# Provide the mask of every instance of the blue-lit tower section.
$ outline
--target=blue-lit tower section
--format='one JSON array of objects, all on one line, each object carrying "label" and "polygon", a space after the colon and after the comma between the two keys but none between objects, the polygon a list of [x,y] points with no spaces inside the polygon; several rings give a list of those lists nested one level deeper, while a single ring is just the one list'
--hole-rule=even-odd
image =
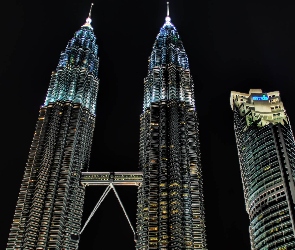
[{"label": "blue-lit tower section", "polygon": [[143,112],[140,118],[140,168],[143,172],[143,181],[138,193],[137,228],[137,242],[136,249],[144,250],[151,249],[207,249],[205,235],[203,188],[201,169],[198,123],[195,107],[193,82],[189,67],[188,60],[181,40],[175,27],[171,22],[168,14],[166,21],[158,34],[149,60],[147,76],[144,80],[144,97]]},{"label": "blue-lit tower section", "polygon": [[69,42],[64,52],[62,52],[56,70],[52,73],[48,91],[44,104],[40,109],[39,115],[24,174],[8,241],[7,249],[77,249],[79,238],[72,236],[79,235],[81,228],[81,220],[85,189],[80,183],[81,171],[86,171],[88,168],[95,121],[95,109],[99,82],[98,77],[98,48],[91,24],[90,15],[84,24]]},{"label": "blue-lit tower section", "polygon": [[252,250],[270,249],[283,250],[295,249],[294,222],[295,190],[294,186],[295,174],[295,142],[289,119],[286,113],[278,91],[270,92],[266,93],[259,89],[251,89],[249,93],[231,92],[230,104],[234,114],[234,126],[244,192],[245,203],[250,222],[249,229],[251,245]]}]

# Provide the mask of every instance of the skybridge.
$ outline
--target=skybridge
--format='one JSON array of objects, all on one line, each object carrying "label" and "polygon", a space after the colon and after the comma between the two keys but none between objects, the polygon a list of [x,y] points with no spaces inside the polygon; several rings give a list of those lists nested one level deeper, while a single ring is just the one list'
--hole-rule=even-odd
[{"label": "skybridge", "polygon": [[143,173],[141,172],[82,172],[81,181],[82,185],[89,186],[102,186],[106,185],[107,187],[111,182],[113,185],[134,186],[138,186],[142,183],[142,179]]}]

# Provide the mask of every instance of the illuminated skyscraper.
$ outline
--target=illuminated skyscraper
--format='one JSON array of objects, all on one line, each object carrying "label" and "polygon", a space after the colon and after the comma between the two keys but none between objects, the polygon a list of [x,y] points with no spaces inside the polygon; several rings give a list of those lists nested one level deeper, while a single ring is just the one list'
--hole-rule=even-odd
[{"label": "illuminated skyscraper", "polygon": [[144,80],[144,97],[143,112],[140,118],[140,168],[143,173],[143,180],[138,192],[137,231],[137,244],[136,249],[207,249],[205,237],[204,206],[203,195],[198,124],[194,98],[194,86],[188,63],[188,59],[181,40],[175,27],[171,22],[168,9],[166,20],[157,37],[149,60],[147,76]]},{"label": "illuminated skyscraper", "polygon": [[278,91],[266,93],[259,89],[251,89],[249,93],[231,92],[230,104],[234,114],[234,125],[242,178],[246,208],[250,221],[249,231],[251,242],[251,247],[254,250],[267,249],[276,249],[280,250],[295,249],[294,222],[295,190],[294,186],[295,170],[295,143],[289,119],[286,113]]},{"label": "illuminated skyscraper", "polygon": [[81,220],[85,189],[80,183],[81,172],[88,169],[95,119],[95,112],[98,87],[98,48],[91,24],[90,13],[85,24],[78,30],[68,44],[65,50],[61,55],[56,71],[52,72],[48,91],[44,104],[40,109],[39,115],[19,195],[7,246],[7,249],[77,249],[78,239],[72,239],[71,235],[79,235],[81,228]]}]

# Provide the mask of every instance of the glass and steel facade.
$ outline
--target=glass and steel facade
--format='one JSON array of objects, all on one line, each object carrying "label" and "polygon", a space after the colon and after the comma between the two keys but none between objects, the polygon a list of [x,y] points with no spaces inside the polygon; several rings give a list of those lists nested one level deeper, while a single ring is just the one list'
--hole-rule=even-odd
[{"label": "glass and steel facade", "polygon": [[294,215],[295,193],[294,183],[295,175],[295,145],[294,138],[289,119],[286,113],[278,91],[266,93],[259,89],[251,89],[249,93],[241,93],[232,91],[230,100],[232,109],[234,114],[234,125],[242,179],[247,213],[249,214],[250,223],[249,230],[252,250],[269,249],[276,249],[280,250],[291,249],[295,249],[294,224]]},{"label": "glass and steel facade", "polygon": [[24,174],[6,249],[77,249],[79,239],[72,238],[71,235],[79,235],[81,228],[81,220],[85,189],[80,183],[81,171],[86,171],[88,168],[95,121],[95,109],[99,82],[98,77],[98,48],[89,17],[86,22],[75,34],[61,54],[57,68],[52,74],[44,105],[40,108],[39,115]]},{"label": "glass and steel facade", "polygon": [[140,117],[140,169],[144,175],[138,193],[137,226],[137,240],[136,249],[207,249],[205,231],[205,223],[202,174],[201,167],[198,122],[194,98],[194,86],[188,63],[188,59],[179,35],[168,15],[166,21],[156,38],[149,61],[147,76],[144,80],[144,97],[143,112]]}]

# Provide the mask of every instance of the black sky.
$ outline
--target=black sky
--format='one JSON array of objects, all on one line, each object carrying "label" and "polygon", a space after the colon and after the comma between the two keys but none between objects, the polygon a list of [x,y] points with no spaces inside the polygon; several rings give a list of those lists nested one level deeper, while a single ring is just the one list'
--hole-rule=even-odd
[{"label": "black sky", "polygon": [[[279,91],[292,124],[295,124],[295,101],[294,97],[295,73],[295,1],[233,0],[170,0],[170,16],[181,37],[189,59],[191,72],[194,78],[196,103],[200,124],[202,163],[203,168],[208,250],[227,249],[249,250],[248,219],[245,209],[243,193],[233,127],[233,118],[229,103],[230,90],[248,92],[250,88],[260,88],[266,91]],[[85,22],[91,1],[27,1],[15,0],[1,3],[0,13],[1,29],[0,83],[1,117],[1,163],[0,250],[5,248],[23,174],[40,106],[44,101],[51,73],[56,68],[60,53],[74,34]],[[148,59],[156,36],[164,22],[166,11],[166,1],[152,0],[144,1],[128,0],[118,0],[100,1],[96,0],[93,8],[92,23],[98,41],[100,62],[99,72],[100,84],[98,95],[96,124],[90,166],[90,171],[136,171],[138,166],[139,117],[142,111],[143,93],[143,79],[147,73]],[[114,195],[110,194],[106,199],[81,236],[80,249],[134,249],[133,234]],[[136,222],[136,187],[118,187],[118,191],[134,226]],[[88,187],[86,193],[84,220],[88,217],[104,189],[96,187]]]}]

